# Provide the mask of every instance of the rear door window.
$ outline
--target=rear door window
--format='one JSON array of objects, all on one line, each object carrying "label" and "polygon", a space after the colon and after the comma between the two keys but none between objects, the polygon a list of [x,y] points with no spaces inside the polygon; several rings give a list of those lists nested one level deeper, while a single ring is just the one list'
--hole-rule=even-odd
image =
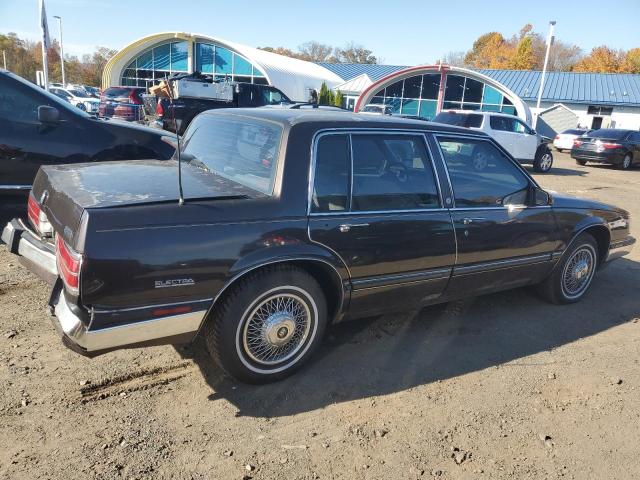
[{"label": "rear door window", "polygon": [[351,211],[380,211],[439,208],[439,202],[435,176],[425,146],[423,137],[406,135],[369,135],[353,134],[352,138],[353,166]]},{"label": "rear door window", "polygon": [[490,123],[491,129],[499,131],[514,132],[516,131],[515,123],[513,119],[507,117],[497,116],[492,115],[490,118]]},{"label": "rear door window", "polygon": [[483,115],[477,114],[466,114],[454,112],[442,112],[434,117],[433,122],[442,123],[463,127],[472,128],[480,128],[482,125]]}]

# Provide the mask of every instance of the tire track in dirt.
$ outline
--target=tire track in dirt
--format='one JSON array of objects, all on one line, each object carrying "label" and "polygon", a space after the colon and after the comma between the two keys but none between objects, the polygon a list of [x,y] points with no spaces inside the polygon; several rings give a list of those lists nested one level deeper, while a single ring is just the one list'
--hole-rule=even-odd
[{"label": "tire track in dirt", "polygon": [[185,377],[197,371],[197,366],[190,362],[185,362],[180,364],[161,367],[153,369],[142,370],[124,375],[107,379],[96,384],[90,384],[81,388],[80,391],[83,403],[100,400],[123,393],[129,393],[137,391],[146,390],[160,386],[165,385]]}]

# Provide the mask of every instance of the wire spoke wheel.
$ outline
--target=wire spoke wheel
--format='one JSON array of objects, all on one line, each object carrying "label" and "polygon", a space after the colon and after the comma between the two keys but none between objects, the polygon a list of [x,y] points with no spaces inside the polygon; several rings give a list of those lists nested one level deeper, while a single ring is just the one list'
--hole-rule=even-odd
[{"label": "wire spoke wheel", "polygon": [[572,299],[579,297],[586,291],[593,277],[595,271],[596,259],[594,250],[589,245],[584,245],[576,250],[567,261],[564,267],[562,277],[562,289],[566,297]]},{"label": "wire spoke wheel", "polygon": [[250,308],[245,316],[240,339],[244,353],[255,364],[268,367],[283,363],[297,355],[306,344],[312,328],[313,318],[309,305],[299,294],[290,292],[278,292],[260,300]]}]

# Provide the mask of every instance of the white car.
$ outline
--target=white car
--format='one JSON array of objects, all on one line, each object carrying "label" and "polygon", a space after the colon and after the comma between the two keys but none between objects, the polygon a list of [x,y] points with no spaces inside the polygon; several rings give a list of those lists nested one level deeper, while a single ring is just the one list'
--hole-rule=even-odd
[{"label": "white car", "polygon": [[54,87],[49,89],[51,93],[65,100],[84,111],[91,114],[98,112],[100,100],[89,95],[83,90],[66,89]]},{"label": "white car", "polygon": [[[464,110],[449,110],[441,112],[434,117],[433,122],[455,125],[485,132],[493,138],[520,163],[532,164],[535,171],[545,173],[551,170],[553,163],[553,156],[548,146],[550,140],[538,134],[529,126],[516,116],[500,113]],[[485,168],[479,164],[475,167],[479,169]]]},{"label": "white car", "polygon": [[561,152],[564,150],[571,150],[576,139],[582,136],[585,136],[593,130],[582,129],[576,128],[566,130],[561,133],[556,135],[553,141],[553,144],[557,151]]}]

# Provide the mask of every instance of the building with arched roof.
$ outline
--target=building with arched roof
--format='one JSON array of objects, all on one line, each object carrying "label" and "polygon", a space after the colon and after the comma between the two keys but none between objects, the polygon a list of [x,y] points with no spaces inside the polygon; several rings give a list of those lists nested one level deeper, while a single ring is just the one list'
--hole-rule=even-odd
[{"label": "building with arched roof", "polygon": [[196,71],[236,81],[275,85],[292,99],[298,101],[308,101],[311,89],[319,90],[324,81],[330,89],[344,81],[339,76],[317,64],[287,57],[244,45],[205,35],[176,32],[165,32],[146,36],[126,46],[110,59],[103,72],[102,87],[121,85],[148,87],[170,74],[178,72],[191,73]]}]

